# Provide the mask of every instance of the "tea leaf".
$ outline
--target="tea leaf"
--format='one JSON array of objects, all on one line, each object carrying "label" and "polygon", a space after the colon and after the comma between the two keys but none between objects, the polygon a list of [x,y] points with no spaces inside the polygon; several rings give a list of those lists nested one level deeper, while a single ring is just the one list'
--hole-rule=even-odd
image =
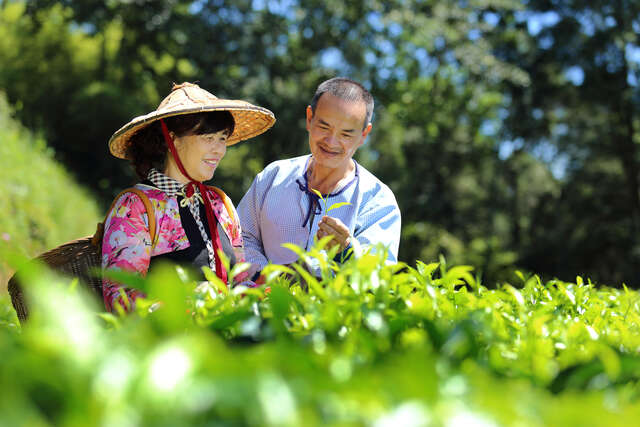
[{"label": "tea leaf", "polygon": [[340,208],[340,207],[348,205],[352,205],[351,204],[350,202],[339,202],[333,204],[327,208],[326,212],[328,212],[334,209]]},{"label": "tea leaf", "polygon": [[324,201],[324,197],[323,197],[322,193],[315,189],[311,189],[311,191],[315,193],[322,201]]}]

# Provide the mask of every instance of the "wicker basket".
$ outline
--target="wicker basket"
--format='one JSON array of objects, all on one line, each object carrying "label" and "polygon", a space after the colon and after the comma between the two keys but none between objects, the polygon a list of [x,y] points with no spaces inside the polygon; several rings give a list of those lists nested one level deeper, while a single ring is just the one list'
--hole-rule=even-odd
[{"label": "wicker basket", "polygon": [[[87,287],[96,297],[102,300],[102,276],[100,272],[102,256],[101,252],[103,232],[103,223],[99,223],[95,235],[67,242],[40,255],[35,259],[42,262],[58,273],[79,279],[80,283]],[[8,281],[8,290],[15,310],[21,323],[27,319],[29,314],[28,305],[16,274]],[[144,204],[149,220],[149,229],[152,245],[155,245],[157,236],[155,212],[148,197],[138,188],[129,188],[121,192],[114,200],[108,212],[107,217],[121,196],[129,192],[136,194]]]},{"label": "wicker basket", "polygon": [[[101,267],[101,246],[96,244],[93,235],[72,241],[59,246],[38,256],[36,259],[42,262],[54,270],[64,275],[77,278],[84,285],[98,298],[102,299],[102,278],[100,273],[94,275],[94,271],[98,272]],[[23,322],[27,319],[29,312],[22,288],[16,274],[8,281],[8,290],[14,307],[20,321]]]}]

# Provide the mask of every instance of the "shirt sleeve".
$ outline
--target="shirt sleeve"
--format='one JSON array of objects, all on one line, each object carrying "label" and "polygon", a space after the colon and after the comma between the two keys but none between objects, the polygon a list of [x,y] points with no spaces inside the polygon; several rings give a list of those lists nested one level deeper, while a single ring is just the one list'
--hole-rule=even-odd
[{"label": "shirt sleeve", "polygon": [[378,197],[374,197],[359,216],[357,223],[359,225],[354,231],[354,236],[360,245],[365,249],[370,247],[374,249],[377,245],[382,244],[387,250],[387,260],[393,262],[397,261],[401,230],[401,216],[399,208],[391,190],[387,189],[387,191],[381,192]]},{"label": "shirt sleeve", "polygon": [[260,201],[264,196],[263,192],[259,191],[260,184],[261,172],[254,180],[251,186],[238,205],[238,212],[242,229],[242,236],[246,261],[253,265],[249,271],[252,276],[260,271],[268,264],[268,260],[265,254],[260,228],[259,215]]},{"label": "shirt sleeve", "polygon": [[[105,223],[102,247],[102,265],[103,271],[122,271],[138,273],[145,277],[149,267],[151,251],[151,239],[149,230],[147,213],[144,205],[140,198],[134,193],[126,193],[116,202]],[[106,311],[112,311],[114,304],[119,303],[125,310],[133,308],[138,297],[145,295],[139,289],[127,288],[116,282],[105,277],[103,281],[103,295]],[[129,300],[127,305],[123,299],[121,289]]]}]

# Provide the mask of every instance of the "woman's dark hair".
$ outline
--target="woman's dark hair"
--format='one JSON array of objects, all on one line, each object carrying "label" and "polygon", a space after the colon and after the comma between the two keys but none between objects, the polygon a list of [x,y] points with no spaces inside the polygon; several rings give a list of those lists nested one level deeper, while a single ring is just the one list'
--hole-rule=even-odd
[{"label": "woman's dark hair", "polygon": [[[148,173],[151,168],[155,168],[160,171],[164,171],[168,150],[159,121],[155,121],[132,135],[126,151],[126,156],[130,161],[140,179],[146,179]],[[225,130],[232,134],[236,123],[231,113],[227,111],[215,111],[173,116],[164,119],[168,129],[178,136],[209,134]]]}]

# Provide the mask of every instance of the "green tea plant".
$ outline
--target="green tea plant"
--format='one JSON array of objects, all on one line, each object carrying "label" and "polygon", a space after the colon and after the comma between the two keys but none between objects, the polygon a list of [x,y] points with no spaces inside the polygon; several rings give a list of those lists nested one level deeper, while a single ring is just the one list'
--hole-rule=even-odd
[{"label": "green tea plant", "polygon": [[[18,251],[27,256],[33,256],[67,241],[92,234],[100,218],[99,210],[92,196],[73,179],[54,159],[53,152],[47,147],[43,138],[28,131],[12,118],[11,110],[2,93],[0,93],[0,173],[0,192],[3,196],[0,202],[0,247]],[[0,283],[6,282],[11,268],[0,258]],[[0,290],[5,290],[4,286],[0,286]]]},{"label": "green tea plant", "polygon": [[[182,269],[167,265],[144,278],[120,274],[117,279],[142,288],[149,297],[138,302],[133,315],[106,314],[83,295],[81,286],[39,271],[26,271],[33,316],[21,329],[0,322],[0,386],[8,398],[0,400],[0,424],[69,425],[404,425],[631,425],[640,414],[640,330],[640,295],[635,290],[601,287],[577,277],[575,283],[552,281],[543,284],[537,276],[521,276],[517,284],[501,284],[490,290],[477,280],[470,266],[448,266],[443,258],[438,263],[386,264],[382,251],[357,254],[340,265],[333,261],[335,249],[325,250],[326,238],[308,252],[292,246],[302,258],[290,268],[271,264],[265,270],[267,285],[257,288],[237,287],[230,289],[207,271],[209,281],[197,283]],[[301,265],[313,258],[321,266],[319,278],[309,274]]]},{"label": "green tea plant", "polygon": [[[323,211],[326,216],[331,210],[339,208],[339,207],[351,205],[351,202],[338,202],[328,206],[328,196],[326,199],[321,192],[315,189],[311,190],[319,197],[323,204]],[[352,247],[345,251],[340,254],[340,262],[342,263],[346,259],[351,256],[353,251],[353,247]],[[357,243],[354,238],[351,243]],[[295,248],[289,248],[295,251]]]}]

